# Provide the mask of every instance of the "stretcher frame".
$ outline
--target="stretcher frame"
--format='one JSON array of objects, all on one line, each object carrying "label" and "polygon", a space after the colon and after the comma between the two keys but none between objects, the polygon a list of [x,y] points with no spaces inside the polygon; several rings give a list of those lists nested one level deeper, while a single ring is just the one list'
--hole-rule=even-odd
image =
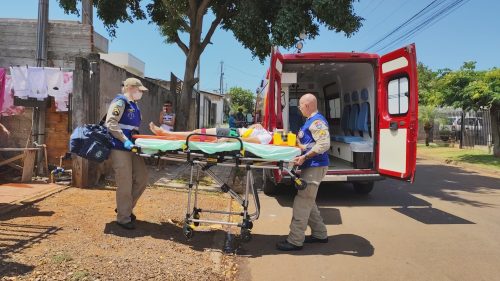
[{"label": "stretcher frame", "polygon": [[[258,193],[254,183],[252,169],[267,169],[284,171],[289,174],[297,189],[303,189],[308,185],[305,181],[299,178],[295,172],[295,167],[289,162],[282,160],[278,161],[249,157],[245,157],[245,152],[242,140],[238,137],[234,137],[206,134],[193,133],[187,136],[183,151],[159,151],[155,154],[148,154],[142,153],[140,147],[136,146],[131,150],[142,157],[160,160],[166,160],[186,163],[184,169],[190,168],[190,174],[188,188],[186,213],[183,226],[183,234],[188,240],[193,237],[195,227],[201,224],[217,224],[240,227],[240,239],[245,242],[251,240],[251,230],[253,227],[253,222],[259,218],[260,214],[260,203]],[[233,212],[222,210],[208,210],[199,208],[198,203],[199,181],[200,171],[212,178],[217,184],[220,191],[227,193],[242,206],[243,212]],[[210,136],[220,138],[236,139],[240,144],[240,150],[213,154],[208,154],[197,151],[192,151],[189,146],[189,139],[194,136]],[[217,176],[210,168],[215,166],[234,167],[244,167],[246,171],[246,178],[245,189],[242,196],[234,191],[231,187]],[[213,220],[201,219],[199,214],[203,213],[234,215],[241,217],[241,221],[237,222]],[[255,212],[249,214],[249,201],[250,193],[253,197]]]}]

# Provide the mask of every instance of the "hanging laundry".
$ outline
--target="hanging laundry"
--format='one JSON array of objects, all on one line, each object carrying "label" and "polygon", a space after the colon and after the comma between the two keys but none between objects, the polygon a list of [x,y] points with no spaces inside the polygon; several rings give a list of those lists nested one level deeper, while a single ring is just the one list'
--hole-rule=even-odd
[{"label": "hanging laundry", "polygon": [[48,95],[54,97],[59,96],[63,94],[63,72],[58,68],[45,68],[45,74],[47,83],[48,91]]},{"label": "hanging laundry", "polygon": [[73,93],[73,72],[71,71],[69,72],[64,72],[63,75],[63,90],[65,94],[69,94]]},{"label": "hanging laundry", "polygon": [[4,99],[5,85],[5,79],[6,73],[4,68],[0,68],[0,109],[2,108]]},{"label": "hanging laundry", "polygon": [[29,85],[28,74],[28,67],[23,67],[17,66],[15,67],[10,67],[10,70],[12,78],[12,87],[14,91],[15,96],[23,99],[27,99],[30,94],[31,88]]},{"label": "hanging laundry", "polygon": [[38,100],[43,100],[48,97],[48,91],[47,82],[45,74],[45,70],[44,68],[36,67],[29,67],[28,70],[28,78],[30,86],[31,91],[30,92],[29,97],[35,98]]},{"label": "hanging laundry", "polygon": [[2,107],[0,108],[0,112],[2,116],[6,116],[17,115],[22,114],[24,111],[24,107],[20,106],[14,106],[14,101],[13,80],[11,76],[12,75],[6,75],[5,78],[4,99]]},{"label": "hanging laundry", "polygon": [[65,112],[69,111],[69,95],[64,95],[60,96],[57,96],[53,99],[55,100],[56,112]]}]

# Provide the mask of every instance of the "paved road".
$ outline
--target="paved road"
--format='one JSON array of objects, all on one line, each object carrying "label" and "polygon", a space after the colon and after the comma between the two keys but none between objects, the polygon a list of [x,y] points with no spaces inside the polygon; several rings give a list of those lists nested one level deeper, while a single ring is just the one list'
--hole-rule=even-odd
[{"label": "paved road", "polygon": [[318,204],[328,229],[330,242],[326,244],[306,245],[301,252],[283,253],[275,250],[275,243],[285,238],[291,217],[293,194],[287,191],[274,197],[261,196],[262,212],[261,218],[255,223],[252,241],[241,246],[240,271],[239,280],[451,280],[500,280],[500,176],[480,174],[426,160],[419,160],[416,181],[413,185],[393,180],[388,180],[377,183],[374,191],[366,197],[355,195],[349,185],[321,185],[318,197]]}]

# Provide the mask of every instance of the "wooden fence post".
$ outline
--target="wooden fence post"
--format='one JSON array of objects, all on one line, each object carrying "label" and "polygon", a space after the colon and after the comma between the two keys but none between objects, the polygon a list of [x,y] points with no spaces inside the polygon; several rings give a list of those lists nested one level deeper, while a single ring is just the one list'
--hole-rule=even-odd
[{"label": "wooden fence post", "polygon": [[[73,91],[71,105],[72,103],[72,108],[71,112],[72,116],[72,127],[73,129],[88,122],[88,114],[89,110],[88,105],[88,95],[90,86],[89,79],[90,72],[88,61],[84,58],[78,56],[75,60],[75,69],[73,75]],[[88,187],[89,182],[88,177],[88,160],[82,158],[77,156],[72,159],[72,185],[81,188]]]}]

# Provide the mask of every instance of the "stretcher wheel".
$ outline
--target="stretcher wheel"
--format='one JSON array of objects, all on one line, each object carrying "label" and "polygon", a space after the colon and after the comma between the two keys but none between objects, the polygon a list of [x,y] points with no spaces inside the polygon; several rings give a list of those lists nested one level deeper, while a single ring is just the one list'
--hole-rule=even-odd
[{"label": "stretcher wheel", "polygon": [[189,240],[193,237],[194,233],[193,229],[189,226],[186,223],[183,228],[183,233],[185,237]]},{"label": "stretcher wheel", "polygon": [[[200,219],[200,214],[197,212],[196,211],[193,215],[193,219]],[[192,223],[196,226],[199,226],[200,224],[200,222],[194,222]]]},{"label": "stretcher wheel", "polygon": [[295,178],[294,183],[295,186],[297,190],[302,190],[306,189],[307,185],[307,182],[304,180],[299,178]]},{"label": "stretcher wheel", "polygon": [[245,242],[249,242],[251,239],[252,238],[251,233],[249,229],[242,228],[241,230],[240,237],[241,241]]}]

